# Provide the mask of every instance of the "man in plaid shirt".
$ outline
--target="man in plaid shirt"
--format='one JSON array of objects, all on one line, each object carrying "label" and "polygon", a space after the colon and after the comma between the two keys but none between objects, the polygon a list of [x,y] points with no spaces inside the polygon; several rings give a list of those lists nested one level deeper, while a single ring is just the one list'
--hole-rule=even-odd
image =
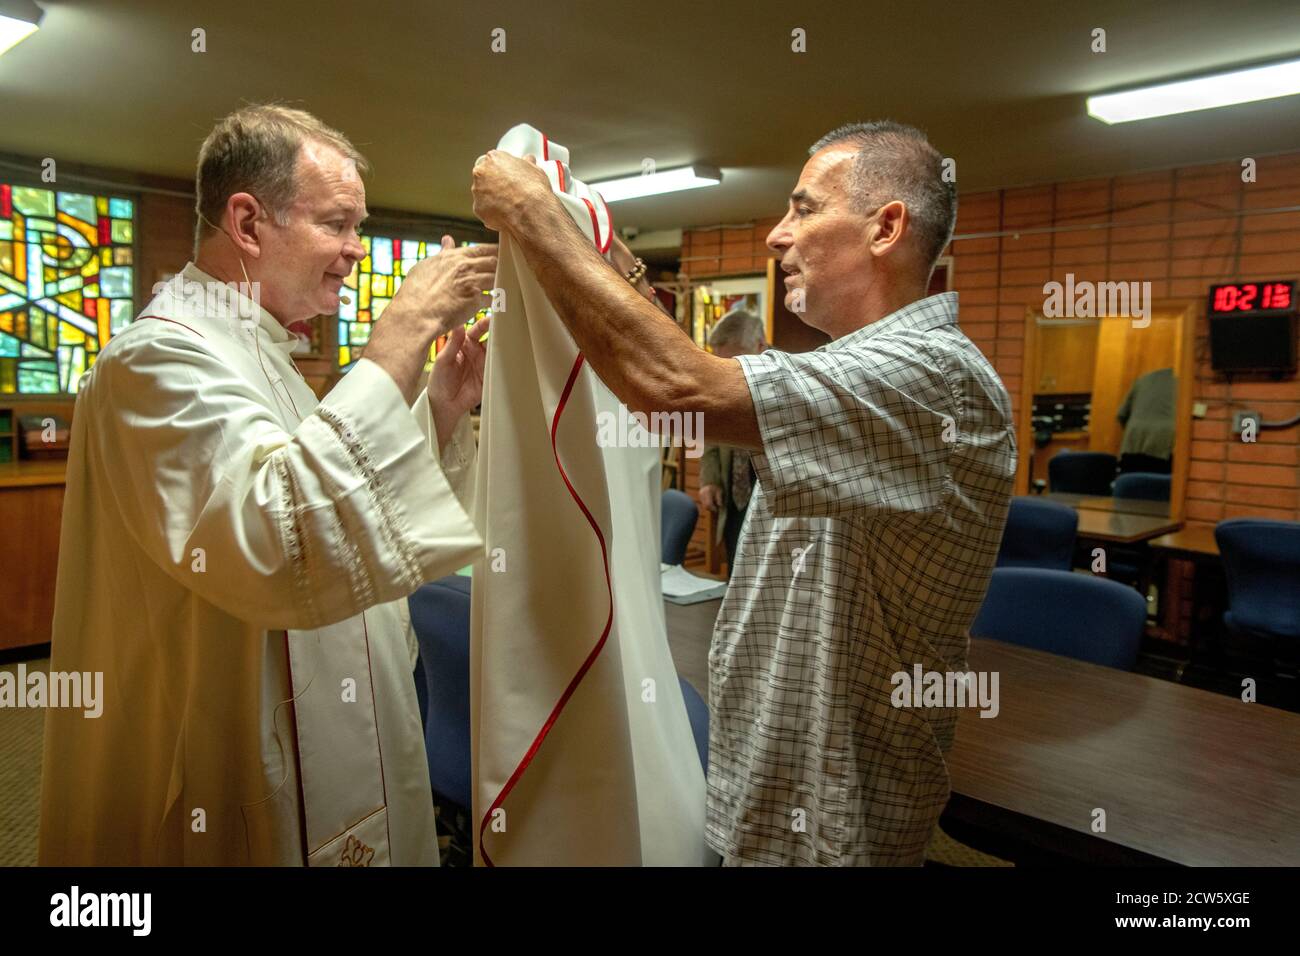
[{"label": "man in plaid shirt", "polygon": [[917,129],[884,121],[840,127],[814,144],[783,218],[766,239],[786,274],[786,306],[833,340],[812,353],[766,352],[727,360],[705,353],[613,272],[554,200],[545,176],[533,165],[494,151],[479,159],[474,171],[475,210],[483,221],[516,241],[581,349],[606,384],[634,411],[702,412],[710,440],[753,449],[757,478],[729,590],[717,619],[710,656],[710,749],[707,838],[728,864],[919,865],[950,790],[943,754],[953,744],[954,709],[894,707],[891,676],[900,671],[965,671],[969,631],[993,569],[1012,490],[1016,453],[1009,398],[997,374],[957,325],[957,294],[927,295],[928,277],[951,236],[956,214],[955,188],[942,177],[942,158]]}]

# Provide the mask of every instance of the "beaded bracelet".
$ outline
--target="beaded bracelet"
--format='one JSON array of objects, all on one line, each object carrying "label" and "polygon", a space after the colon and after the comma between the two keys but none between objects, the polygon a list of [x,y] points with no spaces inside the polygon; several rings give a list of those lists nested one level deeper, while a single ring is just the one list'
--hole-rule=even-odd
[{"label": "beaded bracelet", "polygon": [[646,263],[641,258],[637,257],[633,268],[624,274],[625,279],[634,285],[641,280],[647,269]]}]

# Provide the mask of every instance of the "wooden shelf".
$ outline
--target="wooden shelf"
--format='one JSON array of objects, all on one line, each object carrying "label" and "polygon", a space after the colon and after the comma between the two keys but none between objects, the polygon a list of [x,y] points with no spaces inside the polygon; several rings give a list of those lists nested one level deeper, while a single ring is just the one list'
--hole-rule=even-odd
[{"label": "wooden shelf", "polygon": [[0,462],[0,488],[7,488],[61,485],[65,485],[67,463],[66,459],[52,459],[50,460],[27,460]]}]

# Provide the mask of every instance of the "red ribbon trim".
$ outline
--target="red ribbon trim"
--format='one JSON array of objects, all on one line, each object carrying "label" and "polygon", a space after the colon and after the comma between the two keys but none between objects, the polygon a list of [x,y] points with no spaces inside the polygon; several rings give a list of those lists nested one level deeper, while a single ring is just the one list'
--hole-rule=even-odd
[{"label": "red ribbon trim", "polygon": [[612,213],[609,212],[608,206],[602,195],[598,191],[596,194],[600,200],[608,222],[608,233],[604,247],[600,251],[605,254],[609,249],[612,242],[612,237],[614,229]]},{"label": "red ribbon trim", "polygon": [[609,215],[607,206],[605,210],[606,215],[609,219],[609,226],[602,245],[601,234],[597,213],[591,201],[584,197],[582,201],[587,207],[593,224],[593,239],[597,248],[603,254],[608,252],[612,239],[613,230],[612,219]]},{"label": "red ribbon trim", "polygon": [[587,507],[573,486],[558,456],[556,439],[559,421],[585,360],[583,353],[578,353],[553,417],[551,428],[551,443],[556,466],[569,492],[591,527],[600,545],[609,602],[609,614],[599,639],[565,689],[519,764],[482,818],[479,831],[479,848],[485,864],[490,867],[495,866],[484,845],[485,831],[493,813],[502,805],[534,758],[562,711],[604,647],[612,627],[613,611],[612,584],[607,547],[603,533]]},{"label": "red ribbon trim", "polygon": [[[585,361],[584,355],[579,351],[569,374],[551,423],[551,444],[556,467],[568,491],[592,529],[600,546],[609,604],[609,613],[600,637],[557,701],[523,757],[481,819],[479,830],[479,850],[487,867],[495,866],[484,844],[486,829],[495,810],[500,808],[530,765],[565,707],[605,646],[612,627],[613,615],[612,582],[607,545],[600,527],[573,486],[558,456],[557,435],[559,422]],[[598,216],[592,203],[584,197],[593,225],[593,242],[602,254],[607,253],[612,242],[613,227],[612,218],[603,197],[599,197],[609,223],[609,227],[602,243]],[[565,190],[563,164],[557,161],[561,190]],[[543,133],[543,160],[549,159],[548,141]]]}]

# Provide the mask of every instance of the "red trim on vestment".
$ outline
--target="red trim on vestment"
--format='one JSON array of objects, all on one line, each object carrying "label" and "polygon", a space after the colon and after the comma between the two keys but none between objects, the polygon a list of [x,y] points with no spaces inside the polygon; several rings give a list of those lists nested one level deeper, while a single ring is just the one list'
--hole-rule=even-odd
[{"label": "red trim on vestment", "polygon": [[479,831],[479,848],[486,866],[494,865],[484,845],[484,834],[493,814],[504,802],[534,758],[567,703],[604,647],[612,627],[613,613],[612,581],[607,547],[602,531],[570,481],[559,459],[556,447],[556,437],[560,419],[584,363],[584,356],[580,352],[575,361],[554,414],[551,427],[551,440],[556,466],[569,492],[590,525],[600,545],[609,601],[609,614],[599,639],[565,689],[522,759],[483,816]]}]

